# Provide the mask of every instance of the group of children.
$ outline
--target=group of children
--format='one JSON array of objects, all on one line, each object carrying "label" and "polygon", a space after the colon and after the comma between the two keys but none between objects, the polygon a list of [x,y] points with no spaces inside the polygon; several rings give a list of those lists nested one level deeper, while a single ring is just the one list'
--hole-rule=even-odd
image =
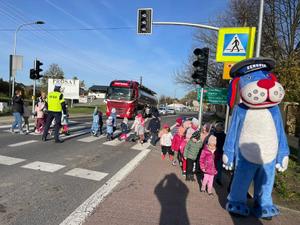
[{"label": "group of children", "polygon": [[184,121],[182,118],[177,118],[175,128],[171,131],[168,124],[164,124],[162,129],[159,133],[161,149],[161,157],[163,161],[168,153],[169,160],[170,160],[174,166],[177,164],[177,159],[182,170],[182,174],[186,177],[186,181],[195,181],[194,173],[201,172],[203,175],[201,191],[207,191],[209,195],[213,195],[213,185],[214,177],[218,174],[216,183],[221,184],[222,164],[222,151],[225,139],[225,135],[222,121],[213,126],[207,122],[201,129],[198,129],[199,123],[196,118]]}]

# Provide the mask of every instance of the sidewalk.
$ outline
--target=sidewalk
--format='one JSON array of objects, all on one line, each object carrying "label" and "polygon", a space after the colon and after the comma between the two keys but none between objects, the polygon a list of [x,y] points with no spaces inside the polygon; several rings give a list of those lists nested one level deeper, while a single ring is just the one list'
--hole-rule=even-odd
[{"label": "sidewalk", "polygon": [[226,189],[227,183],[222,188],[216,184],[216,192],[214,196],[209,196],[205,193],[200,193],[198,182],[186,182],[184,178],[181,174],[178,166],[174,167],[168,160],[162,161],[160,158],[160,151],[156,150],[152,150],[146,158],[128,177],[124,179],[98,207],[94,213],[89,217],[84,225],[106,224],[119,225],[129,224],[132,225],[148,225],[152,224],[179,225],[229,225],[233,224],[238,225],[253,225],[260,224],[277,225],[281,224],[296,225],[300,225],[300,212],[281,209],[281,215],[270,221],[259,220],[253,217],[241,218],[231,217],[229,213],[224,209],[227,195]]}]

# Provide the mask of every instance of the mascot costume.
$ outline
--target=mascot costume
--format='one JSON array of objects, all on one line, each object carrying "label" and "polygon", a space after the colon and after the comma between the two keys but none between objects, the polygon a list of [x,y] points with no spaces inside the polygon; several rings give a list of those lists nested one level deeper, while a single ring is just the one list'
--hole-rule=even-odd
[{"label": "mascot costume", "polygon": [[[284,97],[284,90],[281,84],[277,82],[275,75],[270,72],[275,66],[275,61],[268,58],[251,58],[240,62],[236,64],[231,68],[230,75],[233,79],[230,85],[228,100],[231,108],[234,104],[238,83],[241,103],[236,105],[233,111],[231,122],[224,145],[223,166],[228,170],[235,168],[234,174],[226,208],[230,213],[247,216],[251,213],[258,218],[269,219],[279,214],[278,208],[273,204],[271,195],[273,187],[275,175],[275,168],[281,172],[286,170],[288,165],[289,148],[287,142],[283,126],[281,114],[278,105]],[[251,211],[247,204],[247,193],[252,180],[254,184],[254,205]]]}]

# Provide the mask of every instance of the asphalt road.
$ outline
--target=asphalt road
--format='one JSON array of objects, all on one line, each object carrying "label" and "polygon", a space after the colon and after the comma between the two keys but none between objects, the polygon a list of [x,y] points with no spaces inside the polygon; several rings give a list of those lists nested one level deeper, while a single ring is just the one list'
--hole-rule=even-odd
[{"label": "asphalt road", "polygon": [[[145,144],[139,150],[133,149],[139,144],[133,143],[116,141],[106,142],[105,136],[94,138],[90,136],[89,131],[91,124],[91,118],[78,118],[72,120],[70,125],[71,135],[61,138],[66,138],[64,143],[57,144],[52,140],[45,142],[41,142],[41,136],[31,133],[27,135],[12,134],[8,132],[8,127],[0,126],[0,225],[10,224],[15,225],[39,225],[43,224],[52,225],[60,224],[67,217],[84,201],[140,152],[145,148],[152,148]],[[162,124],[168,122],[171,127],[175,122],[177,116],[170,116],[162,117]]]}]

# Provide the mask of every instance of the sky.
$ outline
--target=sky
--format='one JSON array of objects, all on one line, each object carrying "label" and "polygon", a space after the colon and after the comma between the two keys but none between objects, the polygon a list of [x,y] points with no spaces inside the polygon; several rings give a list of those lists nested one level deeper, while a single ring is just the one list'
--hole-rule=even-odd
[{"label": "sky", "polygon": [[[8,81],[9,55],[13,53],[14,37],[14,32],[19,25],[39,20],[45,21],[44,25],[26,25],[17,34],[17,42],[16,49],[17,55],[23,55],[23,70],[17,72],[16,81],[31,85],[32,81],[29,78],[29,70],[33,67],[33,63],[36,58],[45,63],[42,67],[45,72],[50,64],[57,63],[63,70],[67,79],[77,76],[80,80],[84,80],[87,87],[94,85],[108,85],[113,79],[138,80],[142,76],[144,85],[162,95],[181,98],[189,91],[184,87],[175,84],[174,79],[175,72],[183,69],[194,47],[206,47],[195,40],[196,28],[180,26],[153,26],[152,35],[138,35],[136,29],[138,8],[153,8],[153,21],[158,22],[174,21],[179,22],[187,22],[214,25],[210,23],[227,5],[227,0],[82,0],[0,0],[0,77]],[[91,28],[96,30],[86,30]]]}]

